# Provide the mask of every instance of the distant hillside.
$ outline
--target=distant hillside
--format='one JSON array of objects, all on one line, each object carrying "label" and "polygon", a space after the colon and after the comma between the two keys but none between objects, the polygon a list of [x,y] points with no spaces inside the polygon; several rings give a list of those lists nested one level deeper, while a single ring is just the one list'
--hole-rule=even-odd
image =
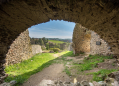
[{"label": "distant hillside", "polygon": [[[70,45],[71,38],[70,40],[66,39],[52,38],[48,39],[50,38],[46,38],[44,37],[42,38],[30,38],[31,44],[34,45],[32,44],[41,45],[41,47],[44,51],[45,49],[49,50],[53,48],[59,48],[61,50],[67,50],[69,45]],[[52,39],[52,40],[51,41],[51,39]]]},{"label": "distant hillside", "polygon": [[49,40],[49,42],[56,43],[56,44],[59,43],[66,43],[66,42],[55,40]]},{"label": "distant hillside", "polygon": [[71,43],[72,41],[72,39],[66,39],[54,38],[46,38],[49,40],[56,40],[60,41],[67,42]]}]

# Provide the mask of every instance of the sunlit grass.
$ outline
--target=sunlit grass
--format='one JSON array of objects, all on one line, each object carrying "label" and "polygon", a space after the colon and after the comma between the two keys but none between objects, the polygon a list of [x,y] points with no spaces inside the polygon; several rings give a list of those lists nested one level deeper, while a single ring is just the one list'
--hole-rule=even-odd
[{"label": "sunlit grass", "polygon": [[[54,57],[54,53],[41,53],[43,54],[38,54],[29,59],[17,64],[11,65],[6,67],[5,70],[5,71],[8,75],[8,76],[5,80],[6,82],[10,82],[12,80],[16,80],[17,82],[18,83],[14,86],[17,86],[21,84],[25,81],[32,75],[43,70],[43,68],[45,68],[49,66],[54,63],[59,63],[54,61],[60,59],[56,57]],[[55,53],[59,55],[57,56],[60,57],[60,56],[64,58],[65,57],[69,56],[73,54],[72,51],[66,51],[59,53]]]},{"label": "sunlit grass", "polygon": [[73,51],[64,51],[60,53],[58,53],[59,57],[62,56],[62,57],[66,57],[71,56],[71,57],[76,55],[73,54]]},{"label": "sunlit grass", "polygon": [[20,63],[8,66],[5,68],[5,71],[9,76],[4,80],[8,82],[12,80],[16,80],[18,84],[20,84],[24,82],[26,80],[32,75],[40,71],[44,68],[52,64],[53,62],[49,60],[51,60],[55,59],[55,58],[52,53],[43,53],[39,55],[39,54],[36,55],[31,58]]},{"label": "sunlit grass", "polygon": [[50,42],[57,43],[66,43],[66,42],[55,40],[49,40]]}]

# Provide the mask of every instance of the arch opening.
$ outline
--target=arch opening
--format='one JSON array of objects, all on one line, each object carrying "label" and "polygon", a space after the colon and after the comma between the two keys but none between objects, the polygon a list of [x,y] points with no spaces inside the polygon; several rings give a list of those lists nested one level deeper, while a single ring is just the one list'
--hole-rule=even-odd
[{"label": "arch opening", "polygon": [[[58,21],[52,21],[45,23],[40,24],[32,26],[20,34],[15,40],[10,47],[10,48],[6,56],[6,61],[5,65],[9,65],[18,63],[24,60],[26,60],[30,58],[34,55],[38,53],[40,53],[44,52],[46,50],[50,50],[50,48],[57,48],[61,50],[69,50],[70,41],[71,43],[72,41],[72,35],[75,24],[76,23],[71,22],[67,22],[62,20],[63,21],[56,20]],[[43,50],[44,48],[44,51]]]}]

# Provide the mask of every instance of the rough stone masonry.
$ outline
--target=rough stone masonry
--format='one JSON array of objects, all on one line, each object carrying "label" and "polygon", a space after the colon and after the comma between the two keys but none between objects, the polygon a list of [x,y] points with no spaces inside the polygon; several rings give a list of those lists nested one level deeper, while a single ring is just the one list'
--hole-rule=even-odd
[{"label": "rough stone masonry", "polygon": [[8,65],[19,63],[24,60],[26,60],[30,58],[34,55],[38,53],[42,53],[42,50],[40,45],[31,45],[30,40],[29,33],[28,28],[27,30],[21,33],[15,40],[15,42],[14,40],[10,47],[10,49],[9,49],[7,54],[6,55],[6,61],[5,65],[7,66]]},{"label": "rough stone masonry", "polygon": [[73,49],[76,55],[77,54],[78,54],[82,52],[87,53],[89,53],[93,55],[96,54],[101,54],[105,55],[109,54],[113,54],[110,49],[110,47],[107,42],[100,38],[100,37],[96,32],[89,30],[86,28],[77,23],[75,26],[73,33],[73,40],[72,38],[73,42],[73,45],[72,45],[74,49]]},{"label": "rough stone masonry", "polygon": [[90,45],[91,35],[91,31],[89,30],[77,23],[75,26],[73,33],[73,39],[72,37],[73,44],[74,45],[72,45],[74,49],[72,49],[76,52],[74,53],[77,54],[84,52],[90,52]]},{"label": "rough stone masonry", "polygon": [[6,61],[5,65],[8,65],[18,63],[22,61],[32,57],[32,50],[30,42],[29,32],[28,29],[27,30],[21,33],[15,40],[15,42],[14,40],[10,47],[10,49],[9,49],[7,54],[6,55]]},{"label": "rough stone masonry", "polygon": [[46,22],[50,20],[63,20],[72,22],[79,23],[83,26],[89,29],[94,31],[98,34],[99,34],[101,38],[107,41],[111,48],[112,52],[115,52],[113,53],[118,54],[119,50],[119,0],[0,0],[0,83],[2,83],[5,77],[4,68],[3,63],[4,65],[5,61],[6,55],[10,47],[10,46],[20,33],[24,31],[31,26],[37,24]]}]

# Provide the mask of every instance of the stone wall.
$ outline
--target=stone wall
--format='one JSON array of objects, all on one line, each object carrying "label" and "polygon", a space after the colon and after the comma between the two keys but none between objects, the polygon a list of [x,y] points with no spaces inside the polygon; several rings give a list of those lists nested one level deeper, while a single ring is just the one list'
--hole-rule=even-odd
[{"label": "stone wall", "polygon": [[32,57],[32,51],[30,43],[30,39],[28,30],[27,30],[23,32],[15,39],[15,42],[14,40],[10,47],[10,49],[9,49],[7,54],[6,55],[6,61],[5,65],[8,65],[18,63],[22,61],[23,60],[25,60],[31,57]]},{"label": "stone wall", "polygon": [[74,43],[70,43],[69,47],[68,48],[69,51],[73,51],[72,44]]},{"label": "stone wall", "polygon": [[84,27],[83,27],[79,24],[77,23],[75,26],[73,33],[73,37],[72,42],[73,40],[73,45],[72,46],[74,47],[75,53],[76,54],[83,52],[90,52],[90,44],[91,34],[89,30]]},{"label": "stone wall", "polygon": [[38,53],[42,53],[42,50],[40,45],[32,45],[32,54],[34,55]]},{"label": "stone wall", "polygon": [[59,44],[61,50],[69,50],[69,45],[71,44],[65,43],[61,43],[63,44]]},{"label": "stone wall", "polygon": [[[102,39],[101,39],[99,35],[93,31],[91,31],[91,42],[90,47],[91,45],[91,50],[90,54],[94,55],[95,54],[101,54],[106,55],[110,53],[111,54],[113,53],[110,51],[110,47],[107,42]],[[97,41],[97,45],[96,43]]]},{"label": "stone wall", "polygon": [[93,31],[89,30],[84,27],[83,27],[79,24],[77,23],[75,26],[73,34],[73,41],[72,46],[74,50],[74,53],[77,54],[77,53],[80,54],[78,53],[83,52],[87,53],[88,51],[88,53],[91,52],[89,53],[93,55],[96,54],[101,54],[106,55],[110,53],[111,54],[113,53],[110,51],[110,47],[107,43],[107,42],[102,39],[101,39],[99,35]]}]

